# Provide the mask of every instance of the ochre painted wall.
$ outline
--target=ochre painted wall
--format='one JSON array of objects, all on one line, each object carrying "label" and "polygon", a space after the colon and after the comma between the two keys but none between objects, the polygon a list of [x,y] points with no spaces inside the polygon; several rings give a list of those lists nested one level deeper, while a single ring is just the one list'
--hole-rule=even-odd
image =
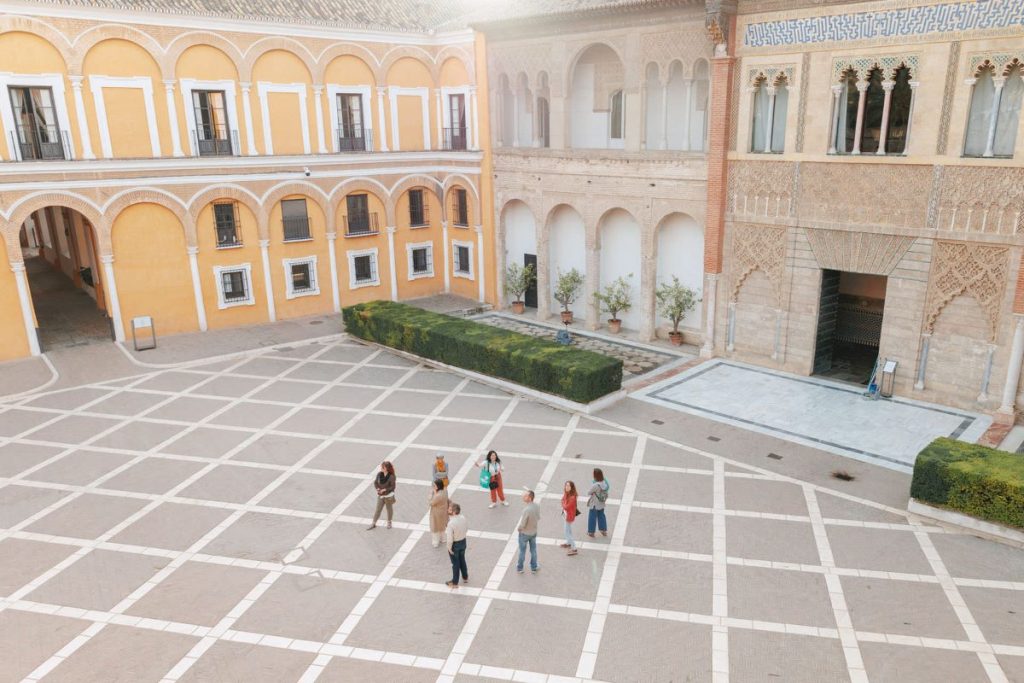
[{"label": "ochre painted wall", "polygon": [[[442,246],[441,206],[434,191],[427,187],[421,187],[428,210],[430,226],[426,227],[410,228],[409,195],[407,191],[397,200],[395,247],[399,299],[423,297],[444,292],[444,254]],[[409,280],[409,258],[407,248],[407,244],[432,242],[434,277]]]},{"label": "ochre painted wall", "polygon": [[[387,76],[388,85],[404,87],[424,87],[429,88],[427,106],[430,138],[436,137],[436,107],[434,85],[429,71],[423,63],[411,58],[403,58],[396,61],[389,70]],[[420,98],[415,96],[401,96],[398,100],[398,125],[401,151],[424,150],[422,105]],[[389,112],[389,130],[392,125]]]},{"label": "ochre painted wall", "polygon": [[24,357],[30,352],[23,319],[20,301],[18,296],[15,275],[10,268],[7,251],[2,239],[0,239],[0,361]]},{"label": "ochre painted wall", "polygon": [[455,87],[464,86],[469,83],[469,78],[464,65],[460,60],[453,58],[448,58],[442,65],[440,73],[440,85],[446,87]]},{"label": "ochre painted wall", "polygon": [[142,158],[152,156],[152,148],[146,114],[145,96],[141,89],[105,88],[103,93],[110,129],[109,133],[114,158]]},{"label": "ochre painted wall", "polygon": [[[338,236],[336,245],[341,304],[346,306],[365,301],[390,298],[390,271],[388,251],[386,214],[383,201],[372,192],[367,192],[369,212],[377,214],[380,231],[377,235],[346,237],[345,218],[348,212],[346,198],[341,199],[336,218]],[[377,262],[379,286],[362,287],[354,290],[350,288],[350,274],[348,252],[366,250],[374,248],[378,250]],[[349,194],[364,194],[361,190]]]},{"label": "ochre painted wall", "polygon": [[[198,251],[197,257],[204,304],[209,329],[216,329],[257,324],[268,321],[263,269],[256,218],[246,206],[240,203],[234,203],[242,246],[217,249],[213,202],[200,211],[196,224]],[[238,266],[247,263],[251,266],[251,282],[254,304],[227,308],[221,311],[218,307],[218,282],[214,270],[215,266]]]},{"label": "ochre painted wall", "polygon": [[[251,98],[252,113],[256,130],[256,145],[261,154],[266,153],[263,137],[263,116],[258,95],[258,82],[266,82],[280,84],[312,84],[312,77],[305,65],[296,55],[283,50],[272,50],[261,56],[253,67]],[[295,93],[268,93],[268,105],[274,154],[302,154],[303,148],[299,116],[301,99]],[[306,87],[306,112],[309,129],[311,152],[317,152],[314,98],[311,89]]]},{"label": "ochre painted wall", "polygon": [[[40,37],[22,32],[0,33],[0,70],[21,74],[66,74],[66,65],[59,51],[51,43]],[[65,101],[69,114],[71,130],[67,131],[78,150],[78,121],[76,116],[69,82],[65,79]],[[3,141],[0,145],[0,158],[9,159],[8,142],[11,134],[0,121],[0,131],[3,135]]]},{"label": "ochre painted wall", "polygon": [[[276,203],[270,214],[269,227],[270,242],[269,249],[270,268],[277,318],[284,319],[329,313],[332,309],[332,301],[329,256],[327,245],[325,216],[318,203],[308,196],[300,195],[289,195],[283,199],[305,198],[311,239],[284,243],[281,202]],[[302,258],[308,256],[317,256],[317,279],[320,294],[300,296],[289,301],[286,297],[286,275],[282,259]]]},{"label": "ochre painted wall", "polygon": [[480,193],[481,221],[483,229],[485,264],[486,273],[485,282],[485,300],[497,307],[497,278],[503,275],[496,272],[495,236],[497,228],[495,218],[492,161],[489,107],[486,46],[484,36],[477,32],[474,47],[478,113],[477,118],[479,125],[479,144],[483,154],[480,179],[477,186]]},{"label": "ochre painted wall", "polygon": [[152,315],[159,335],[198,331],[198,323],[184,231],[177,217],[165,207],[152,204],[136,204],[127,208],[115,219],[112,230],[115,275],[122,316],[126,331],[130,331],[130,321],[134,316]]}]

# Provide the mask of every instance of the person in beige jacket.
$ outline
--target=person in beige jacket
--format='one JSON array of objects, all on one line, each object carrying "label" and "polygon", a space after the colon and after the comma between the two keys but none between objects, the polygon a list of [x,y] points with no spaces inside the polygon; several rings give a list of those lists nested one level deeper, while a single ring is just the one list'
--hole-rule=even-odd
[{"label": "person in beige jacket", "polygon": [[448,495],[443,480],[439,479],[435,479],[433,483],[429,504],[430,528],[432,540],[432,547],[436,548],[439,546],[448,523]]}]

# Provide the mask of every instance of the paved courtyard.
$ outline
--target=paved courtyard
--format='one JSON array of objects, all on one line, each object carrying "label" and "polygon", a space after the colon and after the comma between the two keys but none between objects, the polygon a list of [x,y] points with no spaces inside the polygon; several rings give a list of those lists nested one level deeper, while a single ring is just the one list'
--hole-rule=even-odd
[{"label": "paved courtyard", "polygon": [[[75,681],[572,681],[957,681],[1024,681],[1024,552],[917,522],[893,508],[746,466],[601,419],[566,413],[341,338],[181,369],[168,369],[0,402],[0,680]],[[453,498],[462,504],[470,523],[469,584],[453,592],[443,585],[450,571],[445,551],[431,548],[425,513],[431,461],[443,451],[453,471]],[[574,527],[582,548],[575,558],[560,552],[559,490],[566,478],[585,484],[594,465],[603,468],[611,483],[609,538],[585,539],[582,519]],[[542,494],[541,572],[518,575],[513,568],[519,491],[527,486]],[[364,531],[373,508],[371,474],[383,458],[394,460],[399,478],[395,528]],[[488,493],[478,486],[473,460],[488,448],[498,449],[506,465],[510,508],[487,509]]]}]

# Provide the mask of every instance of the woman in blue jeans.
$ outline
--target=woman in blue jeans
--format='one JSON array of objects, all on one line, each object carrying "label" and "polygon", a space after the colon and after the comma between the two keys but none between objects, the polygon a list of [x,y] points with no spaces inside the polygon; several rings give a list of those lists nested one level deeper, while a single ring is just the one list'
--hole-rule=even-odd
[{"label": "woman in blue jeans", "polygon": [[610,486],[606,480],[600,468],[594,468],[593,473],[593,483],[589,490],[587,503],[588,511],[588,524],[587,535],[592,538],[595,536],[595,528],[599,529],[603,536],[607,536],[607,521],[605,511],[605,506]]}]

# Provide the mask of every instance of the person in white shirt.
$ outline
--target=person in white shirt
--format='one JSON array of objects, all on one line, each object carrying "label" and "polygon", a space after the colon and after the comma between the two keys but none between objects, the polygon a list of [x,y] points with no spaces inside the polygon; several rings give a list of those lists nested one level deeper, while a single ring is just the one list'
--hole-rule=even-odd
[{"label": "person in white shirt", "polygon": [[461,577],[464,582],[468,582],[468,572],[466,558],[468,522],[461,514],[461,506],[455,502],[448,504],[449,520],[445,532],[446,543],[452,566],[452,579],[445,584],[451,588],[457,588]]}]

